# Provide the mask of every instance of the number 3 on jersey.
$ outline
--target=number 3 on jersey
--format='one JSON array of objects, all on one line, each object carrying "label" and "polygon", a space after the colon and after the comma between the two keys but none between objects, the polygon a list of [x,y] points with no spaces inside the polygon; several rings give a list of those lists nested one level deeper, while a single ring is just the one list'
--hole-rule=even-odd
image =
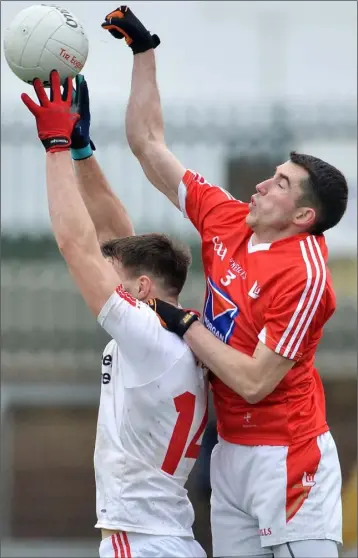
[{"label": "number 3 on jersey", "polygon": [[[196,396],[188,391],[174,398],[175,405],[178,416],[161,469],[170,475],[174,475],[180,461],[183,455],[194,417]],[[206,426],[208,418],[208,404],[202,420],[202,421],[196,433],[189,444],[184,456],[186,458],[192,458],[196,459],[199,455],[200,449],[200,445],[198,441]]]}]

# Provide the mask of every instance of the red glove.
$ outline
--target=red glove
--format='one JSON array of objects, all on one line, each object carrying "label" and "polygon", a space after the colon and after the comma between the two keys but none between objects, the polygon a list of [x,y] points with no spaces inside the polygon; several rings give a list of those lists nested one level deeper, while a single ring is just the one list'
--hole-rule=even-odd
[{"label": "red glove", "polygon": [[50,75],[50,99],[48,98],[41,80],[37,79],[33,81],[34,88],[40,103],[38,106],[26,93],[21,94],[21,99],[30,111],[35,116],[38,132],[38,136],[42,142],[47,152],[56,152],[70,149],[72,132],[76,123],[80,118],[79,114],[71,112],[72,90],[73,88],[72,79],[67,78],[66,83],[65,94],[61,95],[60,77],[57,71],[53,70]]}]

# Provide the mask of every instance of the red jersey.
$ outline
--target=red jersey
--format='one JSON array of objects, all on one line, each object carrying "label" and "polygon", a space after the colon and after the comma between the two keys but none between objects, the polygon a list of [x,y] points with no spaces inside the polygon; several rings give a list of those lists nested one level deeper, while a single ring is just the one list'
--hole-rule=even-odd
[{"label": "red jersey", "polygon": [[320,377],[314,365],[315,353],[322,334],[323,326],[335,311],[335,297],[329,272],[326,265],[327,249],[323,235],[317,236],[303,233],[271,243],[252,245],[252,231],[245,222],[249,205],[236,200],[226,191],[205,181],[200,175],[187,171],[179,188],[179,198],[182,211],[192,222],[202,237],[202,256],[207,285],[202,323],[217,337],[237,350],[252,356],[259,340],[276,353],[295,361],[294,365],[271,394],[256,404],[249,404],[213,374],[212,385],[219,435],[229,442],[250,445],[288,445],[317,436],[327,431],[324,391]]}]

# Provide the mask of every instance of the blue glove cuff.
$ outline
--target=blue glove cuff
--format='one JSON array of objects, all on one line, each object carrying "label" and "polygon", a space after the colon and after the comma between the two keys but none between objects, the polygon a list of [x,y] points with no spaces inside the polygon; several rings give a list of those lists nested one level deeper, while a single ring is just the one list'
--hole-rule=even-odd
[{"label": "blue glove cuff", "polygon": [[71,155],[73,160],[81,160],[89,158],[93,153],[92,147],[89,143],[87,146],[79,149],[75,149],[71,148]]}]

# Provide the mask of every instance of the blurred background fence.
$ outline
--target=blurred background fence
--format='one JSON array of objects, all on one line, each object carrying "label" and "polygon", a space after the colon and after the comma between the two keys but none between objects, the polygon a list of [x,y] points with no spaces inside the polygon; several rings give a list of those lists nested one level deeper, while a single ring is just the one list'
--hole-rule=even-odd
[{"label": "blurred background fence", "polygon": [[[4,122],[2,128],[2,249],[1,298],[2,344],[2,480],[1,495],[6,556],[52,555],[96,556],[98,540],[93,528],[95,509],[92,458],[100,382],[100,359],[107,337],[90,314],[76,290],[54,244],[50,230],[45,195],[44,157],[42,147],[35,142],[33,128],[17,128]],[[344,477],[348,478],[355,464],[357,439],[356,414],[356,191],[355,112],[351,106],[337,113],[328,107],[315,110],[300,106],[291,111],[281,106],[274,106],[268,112],[239,114],[233,110],[207,112],[191,107],[182,110],[166,107],[168,139],[170,147],[184,163],[243,199],[248,199],[256,183],[270,175],[276,165],[287,159],[290,149],[308,151],[329,159],[333,152],[350,182],[350,205],[342,224],[328,236],[331,253],[330,264],[338,296],[338,310],[327,326],[317,360],[326,388],[329,421],[339,449]],[[184,304],[201,308],[204,285],[201,270],[199,239],[194,229],[169,203],[148,184],[125,143],[123,129],[114,127],[108,119],[101,127],[93,129],[98,156],[115,190],[125,203],[138,231],[163,231],[179,235],[191,244],[194,256],[193,267],[182,298]],[[210,547],[208,500],[208,457],[215,439],[214,416],[211,412],[211,423],[205,437],[203,452],[189,483],[189,491],[196,508],[196,534],[206,549]]]}]

